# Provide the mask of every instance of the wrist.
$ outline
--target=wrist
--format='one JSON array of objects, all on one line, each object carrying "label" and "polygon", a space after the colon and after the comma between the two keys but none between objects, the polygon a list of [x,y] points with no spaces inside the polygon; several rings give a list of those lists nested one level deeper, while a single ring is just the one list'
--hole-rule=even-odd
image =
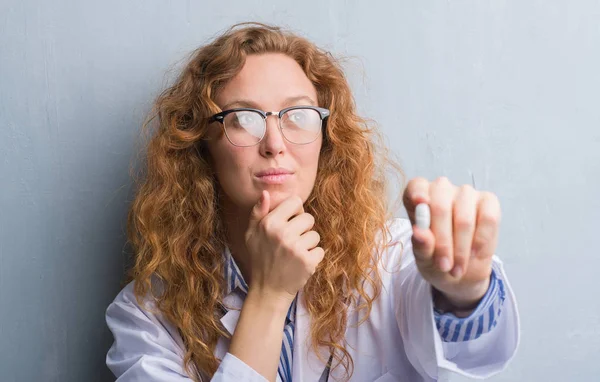
[{"label": "wrist", "polygon": [[261,311],[268,312],[275,315],[282,315],[285,317],[294,298],[288,293],[276,293],[271,291],[261,290],[250,287],[249,291],[244,303],[246,305],[260,309]]},{"label": "wrist", "polygon": [[266,293],[255,288],[250,288],[243,304],[237,324],[233,333],[228,351],[257,372],[270,381],[275,381],[281,349],[286,316],[289,306],[283,296],[273,293]]},{"label": "wrist", "polygon": [[444,313],[450,312],[459,317],[466,317],[472,313],[477,307],[488,290],[490,283],[489,279],[472,286],[465,290],[447,292],[439,290],[433,287],[432,290],[433,299],[435,308]]}]

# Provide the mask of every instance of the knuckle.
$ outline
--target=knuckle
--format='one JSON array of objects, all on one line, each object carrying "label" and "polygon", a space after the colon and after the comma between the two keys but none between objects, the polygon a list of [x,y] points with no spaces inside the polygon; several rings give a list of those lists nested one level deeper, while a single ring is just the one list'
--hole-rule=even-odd
[{"label": "knuckle", "polygon": [[455,256],[453,262],[453,268],[456,267],[463,267],[465,264],[464,258]]},{"label": "knuckle", "polygon": [[244,236],[244,241],[247,246],[248,246],[251,241],[252,236],[251,232],[246,232]]},{"label": "knuckle", "polygon": [[286,241],[287,236],[286,232],[283,230],[276,230],[273,235],[275,239],[277,239],[279,242],[284,243],[288,241],[287,239]]},{"label": "knuckle", "polygon": [[428,180],[422,177],[415,177],[409,181],[405,189],[404,196],[406,198],[408,198],[419,192],[429,183]]},{"label": "knuckle", "polygon": [[315,223],[315,219],[314,216],[308,213],[305,213],[308,215],[308,219],[310,222],[311,229],[313,227]]},{"label": "knuckle", "polygon": [[324,259],[325,253],[324,249],[320,247],[318,247],[319,249],[318,255],[319,253],[318,261],[319,263]]},{"label": "knuckle", "polygon": [[496,225],[499,224],[500,219],[499,215],[494,213],[488,212],[481,212],[479,220],[480,224],[492,225]]},{"label": "knuckle", "polygon": [[265,217],[258,223],[258,227],[265,232],[269,232],[272,224],[271,220],[269,217]]},{"label": "knuckle", "polygon": [[450,205],[443,202],[438,199],[439,200],[433,200],[430,204],[431,215],[441,216],[445,216],[449,214],[450,212]]},{"label": "knuckle", "polygon": [[295,243],[283,242],[281,244],[281,248],[287,253],[297,254],[296,253],[296,245]]},{"label": "knuckle", "polygon": [[428,181],[426,178],[422,177],[414,177],[409,183],[412,187],[416,187],[426,183],[428,183]]},{"label": "knuckle", "polygon": [[493,193],[489,192],[489,197],[490,203],[492,207],[490,208],[493,210],[494,214],[496,217],[497,222],[499,222],[502,214],[500,201],[497,195]]},{"label": "knuckle", "polygon": [[483,191],[482,194],[482,198],[486,200],[490,205],[497,209],[499,209],[500,205],[500,202],[498,197],[495,193],[487,191]]},{"label": "knuckle", "polygon": [[462,243],[454,248],[454,253],[455,263],[462,264],[467,260],[470,255],[470,250],[472,245],[472,241],[467,243]]},{"label": "knuckle", "polygon": [[455,215],[454,223],[455,227],[459,230],[466,230],[471,229],[474,225],[474,221],[470,217],[462,215],[457,215],[456,217]]},{"label": "knuckle", "polygon": [[323,260],[324,256],[324,252],[323,248],[319,247],[314,247],[310,252],[311,257],[311,261],[315,263],[316,264],[318,264]]},{"label": "knuckle", "polygon": [[448,242],[439,242],[441,243],[436,243],[435,247],[435,251],[445,256],[453,253],[453,246]]},{"label": "knuckle", "polygon": [[312,252],[311,254],[311,258],[309,262],[307,262],[307,266],[311,268],[312,272],[310,273],[314,273],[314,272],[318,266],[322,261],[324,257],[324,250],[320,247],[316,247]]},{"label": "knuckle", "polygon": [[455,252],[454,257],[454,264],[457,265],[462,265],[465,263],[466,259],[466,254],[463,250],[463,252]]},{"label": "knuckle", "polygon": [[320,234],[318,232],[314,231],[311,232],[314,232],[315,238],[317,242],[320,242],[321,238]]},{"label": "knuckle", "polygon": [[299,255],[305,252],[306,249],[304,247],[300,241],[295,241],[291,246],[292,252],[297,255]]},{"label": "knuckle", "polygon": [[434,182],[438,184],[445,184],[450,183],[449,179],[445,176],[441,176],[437,178],[436,178]]},{"label": "knuckle", "polygon": [[459,187],[459,192],[461,193],[468,194],[472,194],[475,190],[472,186],[468,184],[465,184]]},{"label": "knuckle", "polygon": [[482,193],[483,197],[484,197],[491,200],[497,200],[497,197],[495,193],[488,191],[482,191]]},{"label": "knuckle", "polygon": [[310,214],[308,213],[304,213],[300,216],[302,219],[304,225],[305,223],[308,227],[308,229],[310,229],[314,226],[315,222],[315,218]]}]

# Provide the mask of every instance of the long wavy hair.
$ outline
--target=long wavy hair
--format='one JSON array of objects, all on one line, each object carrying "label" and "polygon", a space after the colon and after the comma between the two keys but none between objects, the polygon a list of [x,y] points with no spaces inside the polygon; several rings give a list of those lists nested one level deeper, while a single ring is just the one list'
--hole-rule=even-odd
[{"label": "long wavy hair", "polygon": [[[186,346],[184,366],[191,378],[199,380],[201,372],[212,376],[220,363],[213,353],[219,337],[229,335],[221,325],[219,311],[225,289],[223,253],[226,244],[225,229],[219,206],[219,189],[203,139],[208,133],[208,117],[220,110],[214,101],[215,93],[240,71],[248,55],[276,52],[286,54],[297,62],[317,90],[319,106],[328,108],[331,114],[326,124],[315,185],[304,209],[315,217],[315,229],[320,235],[325,257],[304,288],[304,301],[313,321],[310,331],[312,347],[327,346],[333,353],[332,367],[343,367],[348,378],[353,374],[353,360],[346,347],[347,310],[351,307],[363,310],[361,323],[369,315],[373,302],[380,293],[381,281],[377,266],[378,255],[384,248],[389,232],[386,222],[390,216],[386,200],[386,163],[391,164],[379,134],[366,120],[358,116],[351,90],[338,60],[303,37],[277,27],[254,23],[237,24],[194,52],[174,83],[160,94],[144,127],[149,136],[140,172],[133,175],[137,185],[135,198],[129,211],[127,233],[135,255],[128,280],[134,280],[135,297],[141,304],[150,297],[159,311],[178,328]],[[156,280],[160,281],[160,293],[154,286]]]}]

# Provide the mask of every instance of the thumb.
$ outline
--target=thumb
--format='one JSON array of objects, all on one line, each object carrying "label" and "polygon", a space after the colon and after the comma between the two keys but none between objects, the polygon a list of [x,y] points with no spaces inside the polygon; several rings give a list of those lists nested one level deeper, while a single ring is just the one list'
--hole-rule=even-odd
[{"label": "thumb", "polygon": [[270,196],[269,191],[263,190],[260,197],[258,201],[253,208],[250,217],[250,225],[255,225],[267,215],[269,211],[270,205]]},{"label": "thumb", "polygon": [[413,253],[416,261],[423,265],[432,265],[434,260],[433,257],[434,252],[435,240],[433,233],[430,229],[424,229],[414,224],[413,229],[412,239]]}]

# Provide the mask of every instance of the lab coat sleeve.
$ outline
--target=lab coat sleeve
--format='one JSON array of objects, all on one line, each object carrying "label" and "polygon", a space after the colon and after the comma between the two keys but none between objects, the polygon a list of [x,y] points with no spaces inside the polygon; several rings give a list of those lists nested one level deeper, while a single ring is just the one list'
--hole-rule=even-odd
[{"label": "lab coat sleeve", "polygon": [[117,382],[149,381],[147,382],[170,381],[176,382],[192,381],[184,370],[183,363],[184,351],[180,344],[172,335],[174,328],[162,319],[160,315],[150,312],[139,306],[133,293],[133,283],[129,283],[119,294],[109,306],[106,312],[106,322],[114,337],[114,342],[107,354],[106,361],[107,365],[117,378]]},{"label": "lab coat sleeve", "polygon": [[268,382],[268,380],[245,363],[230,353],[227,353],[223,359],[211,382],[238,382],[242,381],[257,382]]},{"label": "lab coat sleeve", "polygon": [[[117,382],[157,382],[161,381],[180,382],[191,382],[192,380],[184,369],[183,360],[185,353],[185,348],[176,328],[158,313],[153,313],[139,306],[133,294],[133,283],[129,283],[119,294],[109,306],[106,312],[106,322],[114,337],[114,342],[107,354],[106,361],[107,365],[117,378]],[[228,352],[224,357],[211,381],[222,382],[229,382],[250,381],[263,382],[267,380],[246,364]],[[209,378],[204,376],[203,380],[208,382]],[[151,303],[147,306],[154,308]]]},{"label": "lab coat sleeve", "polygon": [[492,265],[497,276],[503,280],[506,288],[506,299],[500,316],[495,327],[476,339],[458,342],[443,342],[435,322],[431,285],[423,279],[415,264],[411,241],[412,227],[408,219],[397,219],[392,230],[393,237],[404,245],[393,248],[401,257],[401,270],[394,275],[392,283],[392,296],[396,318],[408,359],[416,370],[425,378],[438,379],[441,371],[446,370],[477,379],[487,378],[503,370],[514,356],[519,345],[519,319],[515,297],[506,277],[501,260],[494,255]]}]

